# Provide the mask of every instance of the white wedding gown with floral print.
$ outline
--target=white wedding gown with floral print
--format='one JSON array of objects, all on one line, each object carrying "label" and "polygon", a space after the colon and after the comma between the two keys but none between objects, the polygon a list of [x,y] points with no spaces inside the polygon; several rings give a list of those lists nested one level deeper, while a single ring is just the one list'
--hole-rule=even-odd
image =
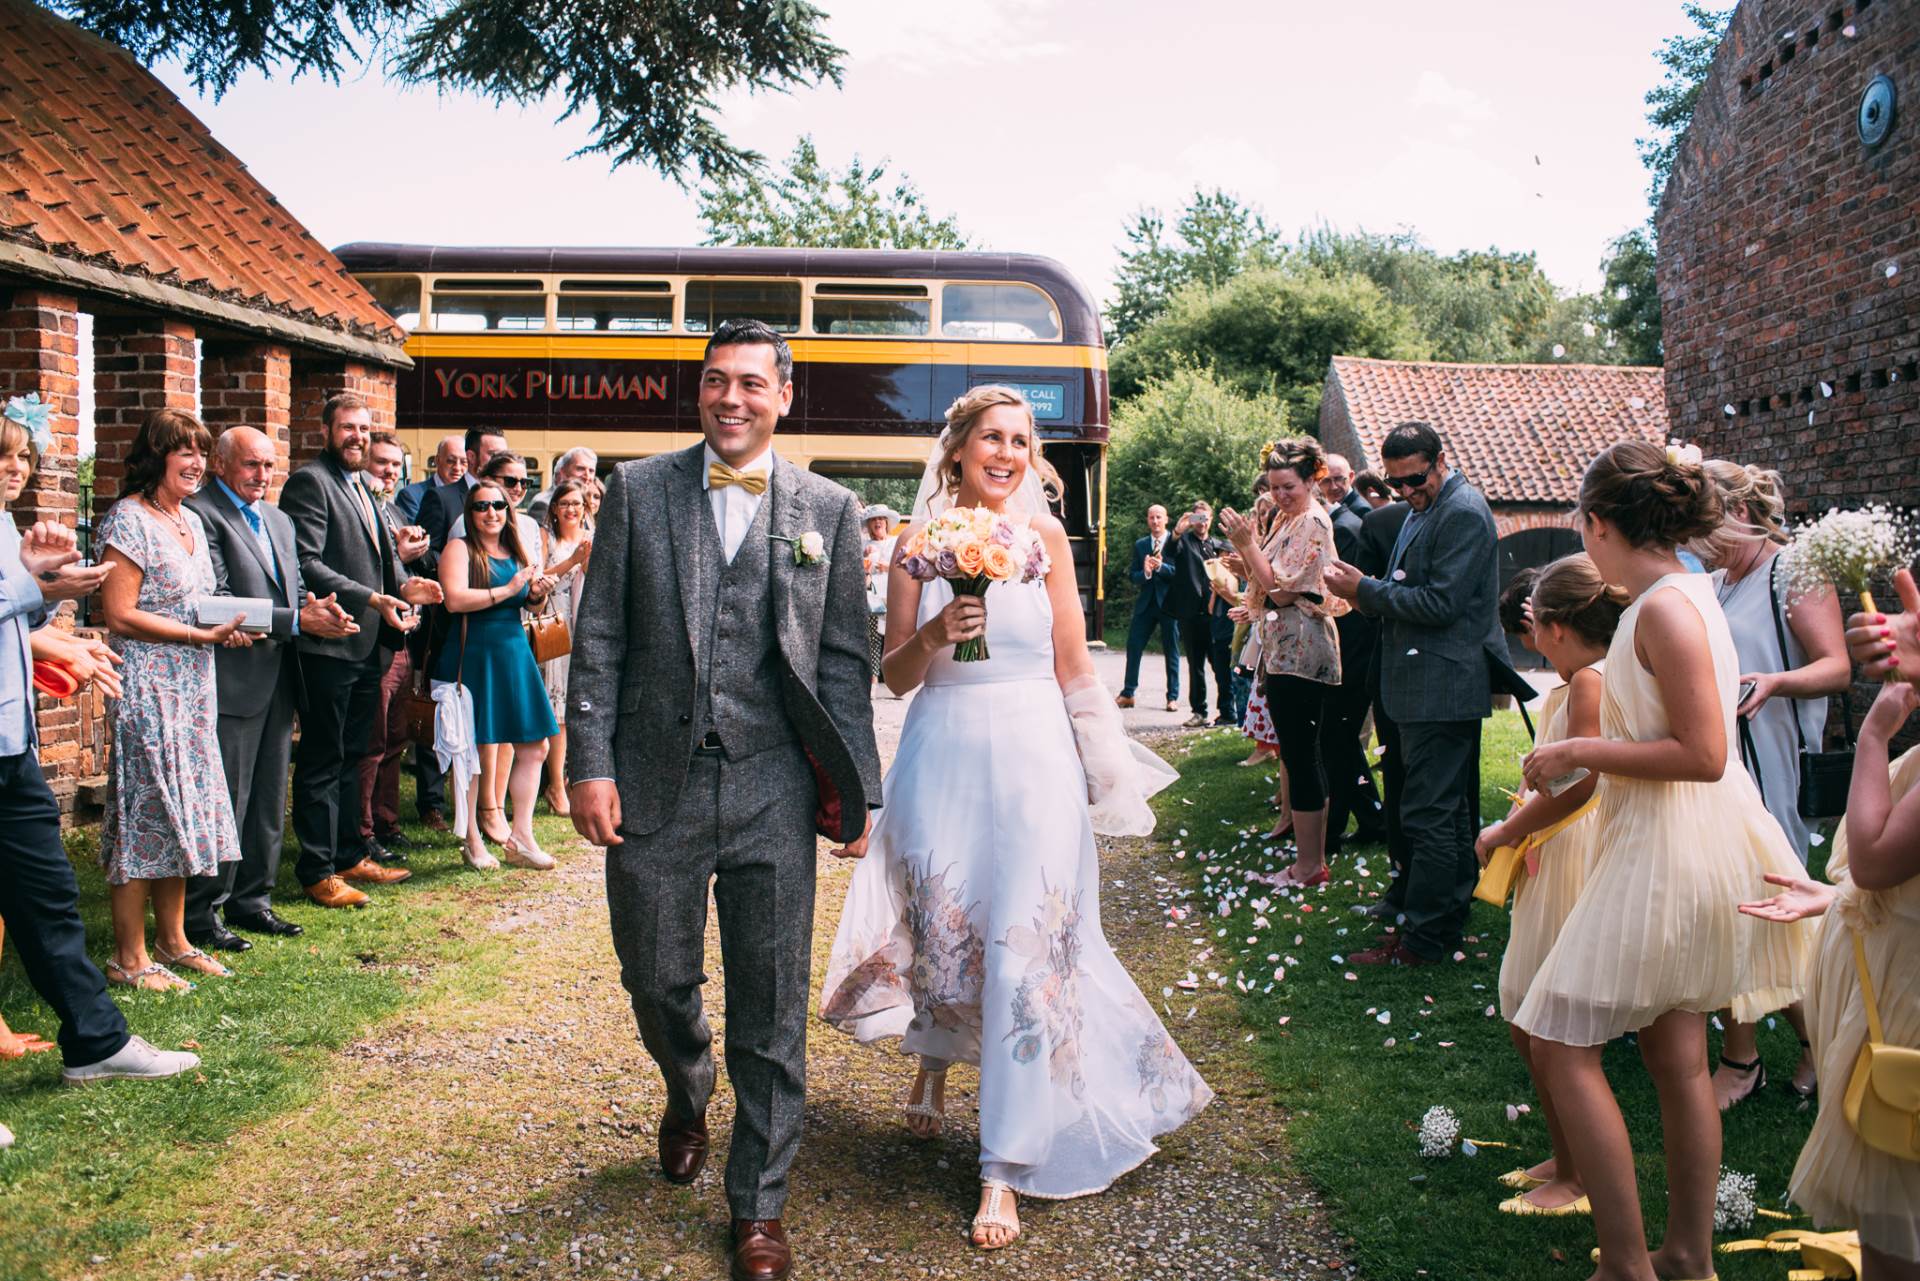
[{"label": "white wedding gown with floral print", "polygon": [[[1098,859],[1075,737],[1053,669],[1052,614],[1044,583],[995,585],[987,594],[989,660],[956,664],[948,651],[936,658],[909,708],[868,854],[853,875],[822,994],[822,1018],[864,1042],[899,1036],[904,1052],[980,1066],[981,1172],[1029,1195],[1057,1199],[1098,1192],[1157,1151],[1153,1140],[1198,1113],[1213,1097],[1111,950],[1100,927]],[[921,594],[922,623],[952,599],[946,583],[933,582]]]}]

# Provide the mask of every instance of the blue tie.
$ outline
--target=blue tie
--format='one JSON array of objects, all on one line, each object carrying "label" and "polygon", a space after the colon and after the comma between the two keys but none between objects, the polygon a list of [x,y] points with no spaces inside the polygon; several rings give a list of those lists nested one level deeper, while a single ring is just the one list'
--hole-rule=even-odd
[{"label": "blue tie", "polygon": [[263,521],[255,508],[252,504],[245,504],[240,508],[264,554],[266,563],[269,567],[276,585],[280,582],[280,572],[270,537],[266,533]]}]

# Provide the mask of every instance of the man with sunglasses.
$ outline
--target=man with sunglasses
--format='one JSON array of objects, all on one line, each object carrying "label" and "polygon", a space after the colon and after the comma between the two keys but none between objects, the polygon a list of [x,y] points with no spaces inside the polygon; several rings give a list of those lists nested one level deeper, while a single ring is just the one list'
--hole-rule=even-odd
[{"label": "man with sunglasses", "polygon": [[[1396,761],[1400,850],[1393,850],[1396,875],[1381,911],[1405,916],[1403,932],[1349,958],[1357,964],[1424,964],[1437,961],[1460,946],[1478,870],[1474,854],[1481,722],[1492,710],[1491,652],[1505,644],[1497,616],[1497,539],[1493,517],[1482,495],[1449,466],[1440,435],[1426,423],[1408,422],[1393,428],[1380,447],[1387,484],[1404,499],[1406,513],[1383,566],[1372,576],[1342,559],[1325,572],[1326,587],[1382,621],[1378,666],[1378,704],[1399,731],[1389,749]],[[1368,516],[1367,526],[1387,522],[1395,503]]]}]

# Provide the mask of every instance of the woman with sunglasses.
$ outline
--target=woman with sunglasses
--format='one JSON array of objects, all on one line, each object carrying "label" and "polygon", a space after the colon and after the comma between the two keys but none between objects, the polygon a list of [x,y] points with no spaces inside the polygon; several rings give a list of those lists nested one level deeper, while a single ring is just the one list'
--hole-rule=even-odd
[{"label": "woman with sunglasses", "polygon": [[[550,738],[556,731],[545,688],[521,624],[521,613],[534,586],[544,578],[529,553],[506,486],[486,477],[468,492],[459,536],[449,540],[438,567],[446,606],[456,621],[431,671],[435,682],[458,682],[468,689],[473,707],[473,740],[479,747],[481,774],[470,786],[469,821],[464,836],[466,861],[479,870],[498,867],[484,839],[504,845],[508,863],[545,870],[554,867],[553,859],[539,848],[532,831],[534,805]],[[496,796],[500,772],[513,801],[513,824],[505,838],[493,837],[481,822],[487,799]]]}]

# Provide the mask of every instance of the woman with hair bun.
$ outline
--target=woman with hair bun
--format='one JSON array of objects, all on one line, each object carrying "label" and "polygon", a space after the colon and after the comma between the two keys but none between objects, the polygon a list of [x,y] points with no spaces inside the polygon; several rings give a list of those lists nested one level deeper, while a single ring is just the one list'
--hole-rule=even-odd
[{"label": "woman with hair bun", "polygon": [[[1740,757],[1803,867],[1808,859],[1811,829],[1799,811],[1800,753],[1805,744],[1819,751],[1824,741],[1829,696],[1847,691],[1851,678],[1838,599],[1830,587],[1793,596],[1776,555],[1788,543],[1784,523],[1785,499],[1777,471],[1714,459],[1704,465],[1723,502],[1721,527],[1694,548],[1711,572],[1716,595],[1727,618],[1741,666],[1740,686],[1751,688],[1739,706]],[[1736,1020],[1728,1024],[1714,1078],[1717,1103],[1724,1111],[1763,1089],[1767,1078],[1754,1025]],[[1796,1005],[1785,1012],[1803,1048],[1790,1088],[1805,1098],[1815,1093],[1815,1079],[1804,1018]]]},{"label": "woman with hair bun", "polygon": [[[1714,1208],[1721,1153],[1720,1119],[1707,1069],[1706,1013],[1724,1007],[1750,1022],[1798,999],[1811,936],[1799,925],[1768,933],[1736,905],[1767,893],[1766,875],[1799,870],[1779,826],[1766,815],[1747,772],[1731,767],[1739,657],[1709,580],[1683,569],[1676,548],[1714,532],[1722,523],[1719,495],[1699,463],[1640,440],[1610,446],[1588,468],[1578,500],[1583,542],[1602,578],[1624,588],[1631,599],[1607,651],[1599,734],[1542,744],[1526,758],[1527,786],[1544,791],[1584,769],[1604,777],[1595,814],[1599,851],[1592,872],[1512,1021],[1529,1039],[1593,1209],[1600,1244],[1598,1278],[1710,1278]],[[1667,1161],[1667,1236],[1658,1251],[1648,1254],[1628,1133],[1601,1063],[1604,1045],[1626,1032],[1637,1032],[1640,1051],[1658,1092]]]}]

